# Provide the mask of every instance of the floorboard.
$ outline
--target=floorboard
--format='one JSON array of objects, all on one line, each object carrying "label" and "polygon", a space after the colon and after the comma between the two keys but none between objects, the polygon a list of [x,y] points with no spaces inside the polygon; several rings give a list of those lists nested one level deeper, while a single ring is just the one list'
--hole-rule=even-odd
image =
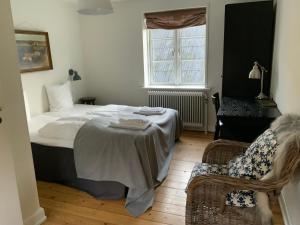
[{"label": "floorboard", "polygon": [[[162,225],[166,224],[175,225],[184,225],[185,217],[185,213],[186,195],[185,190],[193,165],[201,160],[205,148],[213,139],[213,134],[206,134],[198,132],[185,132],[180,142],[176,144],[176,148],[173,159],[170,166],[169,175],[160,187],[156,188],[156,197],[153,207],[144,214],[138,218],[134,218],[130,216],[124,207],[125,200],[113,201],[107,201],[97,200],[85,193],[72,188],[57,184],[42,182],[38,182],[38,189],[41,206],[46,210],[47,220],[43,225]],[[273,203],[274,221],[274,225],[283,225],[283,223],[280,209],[277,203]]]}]

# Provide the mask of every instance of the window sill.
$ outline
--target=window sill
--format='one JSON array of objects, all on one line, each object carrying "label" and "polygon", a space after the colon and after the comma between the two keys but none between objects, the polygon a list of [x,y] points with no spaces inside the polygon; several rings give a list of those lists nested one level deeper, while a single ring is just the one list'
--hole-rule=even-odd
[{"label": "window sill", "polygon": [[148,90],[152,89],[153,91],[153,89],[162,90],[195,90],[204,91],[208,91],[211,89],[203,85],[185,85],[183,86],[144,86],[143,88]]}]

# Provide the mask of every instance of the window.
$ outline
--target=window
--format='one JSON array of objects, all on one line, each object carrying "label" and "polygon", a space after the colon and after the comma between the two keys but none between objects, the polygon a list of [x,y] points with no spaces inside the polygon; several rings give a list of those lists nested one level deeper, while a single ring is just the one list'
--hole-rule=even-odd
[{"label": "window", "polygon": [[159,12],[145,13],[144,49],[145,81],[145,86],[201,86],[205,86],[206,82],[206,44],[207,36],[206,32],[207,22],[207,9],[203,7],[201,8],[196,8]]},{"label": "window", "polygon": [[195,85],[201,86],[205,85],[206,61],[206,25],[199,26],[196,26],[185,28],[169,30],[163,29],[147,29],[148,43],[147,48],[148,72],[148,86],[157,86],[161,85],[166,86]]}]

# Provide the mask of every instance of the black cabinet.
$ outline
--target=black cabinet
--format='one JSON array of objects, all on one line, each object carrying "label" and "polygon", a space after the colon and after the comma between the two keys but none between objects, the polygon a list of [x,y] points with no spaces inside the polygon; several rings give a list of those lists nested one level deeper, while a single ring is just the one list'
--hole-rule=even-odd
[{"label": "black cabinet", "polygon": [[256,2],[226,5],[225,14],[225,25],[224,48],[223,75],[223,86],[222,92],[223,96],[240,97],[254,97],[259,94],[260,86],[260,80],[252,80],[248,79],[249,73],[253,66],[253,62],[257,61],[269,70],[265,77],[264,88],[264,93],[268,95],[270,88],[272,58],[274,27],[274,16],[273,1],[264,1],[262,2]]},{"label": "black cabinet", "polygon": [[255,138],[264,132],[276,118],[282,115],[276,106],[272,107],[265,105],[264,101],[257,100],[253,99],[241,98],[223,97],[221,103],[217,116],[222,125],[220,134],[222,139],[229,139],[233,140],[249,142],[253,142]]}]

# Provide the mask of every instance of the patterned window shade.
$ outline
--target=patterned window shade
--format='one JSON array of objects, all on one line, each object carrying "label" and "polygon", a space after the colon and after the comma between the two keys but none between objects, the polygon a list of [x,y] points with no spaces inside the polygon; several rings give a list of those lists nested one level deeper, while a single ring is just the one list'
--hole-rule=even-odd
[{"label": "patterned window shade", "polygon": [[205,25],[206,23],[206,8],[197,8],[193,9],[189,9],[179,10],[160,12],[151,13],[147,13],[145,14],[146,24],[146,28],[149,29],[178,29],[182,28],[198,26]]}]

